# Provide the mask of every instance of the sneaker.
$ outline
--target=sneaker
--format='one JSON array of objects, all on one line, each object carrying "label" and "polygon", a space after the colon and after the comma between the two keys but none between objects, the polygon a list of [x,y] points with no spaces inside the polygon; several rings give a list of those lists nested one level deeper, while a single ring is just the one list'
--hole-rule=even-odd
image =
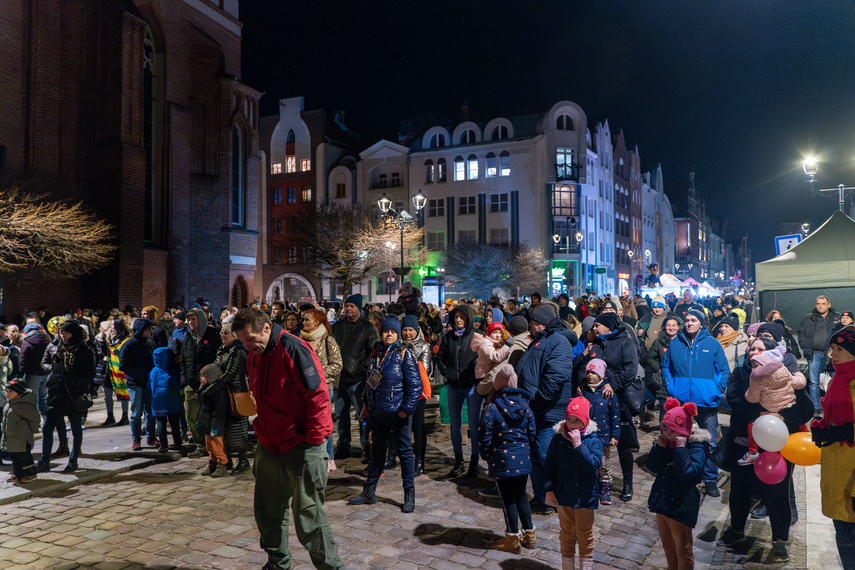
[{"label": "sneaker", "polygon": [[530,506],[532,514],[546,515],[547,516],[552,514],[556,512],[555,508],[540,501],[536,499],[530,500]]},{"label": "sneaker", "polygon": [[762,519],[767,517],[768,513],[765,505],[761,504],[750,512],[750,517],[753,519]]},{"label": "sneaker", "polygon": [[132,447],[132,451],[140,451],[142,448],[141,443],[138,441],[134,441]]},{"label": "sneaker", "polygon": [[203,449],[199,448],[198,448],[187,455],[188,458],[196,458],[207,457],[208,455],[207,451]]},{"label": "sneaker", "polygon": [[712,497],[720,497],[721,494],[715,482],[706,482],[705,485],[705,491],[707,496]]},{"label": "sneaker", "polygon": [[730,527],[728,527],[717,540],[716,543],[719,546],[728,547],[744,540],[745,536],[744,532],[739,532],[734,530]]},{"label": "sneaker", "polygon": [[769,561],[775,563],[784,563],[790,560],[785,541],[774,541],[770,552]]},{"label": "sneaker", "polygon": [[485,497],[499,497],[499,493],[496,486],[491,486],[493,487],[483,489],[479,491],[478,495]]},{"label": "sneaker", "polygon": [[608,490],[602,490],[600,494],[600,504],[603,505],[609,505],[611,504],[610,493]]},{"label": "sneaker", "polygon": [[162,445],[158,447],[157,452],[160,453],[167,453],[169,450],[168,446],[167,446]]},{"label": "sneaker", "polygon": [[7,482],[13,483],[18,481],[18,477],[13,474],[7,478]]},{"label": "sneaker", "polygon": [[22,477],[18,482],[23,484],[28,483],[29,483],[36,480],[37,476],[35,474]]},{"label": "sneaker", "polygon": [[160,447],[160,442],[156,438],[154,439],[147,439],[147,446],[150,447]]},{"label": "sneaker", "polygon": [[743,457],[737,461],[738,465],[741,466],[753,465],[759,457],[759,452],[754,452],[748,451]]}]

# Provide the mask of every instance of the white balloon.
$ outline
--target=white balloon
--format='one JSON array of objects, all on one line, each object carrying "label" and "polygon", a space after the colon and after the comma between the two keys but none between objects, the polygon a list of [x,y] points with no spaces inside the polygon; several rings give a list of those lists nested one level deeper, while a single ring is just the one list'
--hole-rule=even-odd
[{"label": "white balloon", "polygon": [[754,421],[752,429],[753,438],[761,449],[771,452],[778,452],[786,446],[789,438],[789,433],[787,428],[783,421],[776,416],[768,415],[764,415]]}]

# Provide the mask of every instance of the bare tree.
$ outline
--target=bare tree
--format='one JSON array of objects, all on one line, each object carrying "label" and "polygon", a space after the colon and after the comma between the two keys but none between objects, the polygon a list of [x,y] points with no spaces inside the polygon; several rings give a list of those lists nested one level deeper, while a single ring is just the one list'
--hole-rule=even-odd
[{"label": "bare tree", "polygon": [[4,279],[29,280],[60,279],[84,275],[108,264],[116,250],[112,242],[112,232],[113,228],[82,207],[80,203],[70,204],[50,199],[46,196],[30,193],[20,183],[3,181],[0,186],[0,274]]},{"label": "bare tree", "polygon": [[543,285],[545,281],[545,272],[549,263],[541,249],[537,248],[533,249],[526,246],[518,246],[513,249],[511,261],[512,272],[508,281],[512,291],[517,288],[523,291],[531,291]]},{"label": "bare tree", "polygon": [[448,279],[454,281],[456,288],[466,291],[473,296],[488,298],[498,290],[533,289],[542,285],[545,281],[545,269],[547,263],[541,250],[522,246],[462,243],[449,247],[446,252],[446,272]]},{"label": "bare tree", "polygon": [[[349,294],[354,284],[390,271],[392,267],[400,265],[400,232],[397,226],[387,225],[370,210],[361,206],[333,202],[320,205],[294,224],[300,238],[311,244],[310,258],[306,261],[315,266],[317,272],[327,278],[343,283],[345,295]],[[423,229],[413,225],[404,229],[405,263],[417,264],[424,254],[419,247],[423,238]],[[386,246],[387,241],[395,245],[394,252]]]}]

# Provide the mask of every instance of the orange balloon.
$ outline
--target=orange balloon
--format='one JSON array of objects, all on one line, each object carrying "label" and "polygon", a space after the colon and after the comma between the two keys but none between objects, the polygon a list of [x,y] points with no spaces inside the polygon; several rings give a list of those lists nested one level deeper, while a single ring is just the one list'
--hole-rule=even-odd
[{"label": "orange balloon", "polygon": [[815,445],[811,438],[811,434],[807,432],[798,432],[790,435],[787,444],[780,452],[783,457],[792,463],[804,466],[809,466],[819,464],[821,457],[821,449]]}]

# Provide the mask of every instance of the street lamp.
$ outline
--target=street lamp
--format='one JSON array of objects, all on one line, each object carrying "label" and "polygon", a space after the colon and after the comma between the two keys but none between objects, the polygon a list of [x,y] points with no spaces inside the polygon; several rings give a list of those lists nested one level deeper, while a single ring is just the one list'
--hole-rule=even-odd
[{"label": "street lamp", "polygon": [[806,222],[801,224],[801,230],[805,238],[807,237],[810,232],[811,224]]},{"label": "street lamp", "polygon": [[675,263],[675,268],[677,272],[679,272],[680,266],[680,264],[679,263]]},{"label": "street lamp", "polygon": [[[855,187],[848,187],[843,184],[839,184],[836,188],[826,188],[817,190],[821,193],[834,192],[838,192],[838,203],[840,211],[845,211],[845,192],[851,190],[855,190]],[[808,158],[803,163],[803,168],[805,173],[808,177],[813,191],[813,185],[816,179],[818,168],[816,160],[812,158]]]},{"label": "street lamp", "polygon": [[[397,213],[392,207],[392,200],[384,193],[377,201],[378,206],[382,214],[383,219],[385,224],[397,225],[400,229],[401,265],[395,272],[400,276],[400,287],[403,287],[403,280],[404,276],[409,270],[404,264],[404,231],[405,227],[417,223],[417,220],[404,209]],[[426,203],[426,198],[422,192],[418,191],[411,199],[416,210],[417,217],[420,214]]]}]

